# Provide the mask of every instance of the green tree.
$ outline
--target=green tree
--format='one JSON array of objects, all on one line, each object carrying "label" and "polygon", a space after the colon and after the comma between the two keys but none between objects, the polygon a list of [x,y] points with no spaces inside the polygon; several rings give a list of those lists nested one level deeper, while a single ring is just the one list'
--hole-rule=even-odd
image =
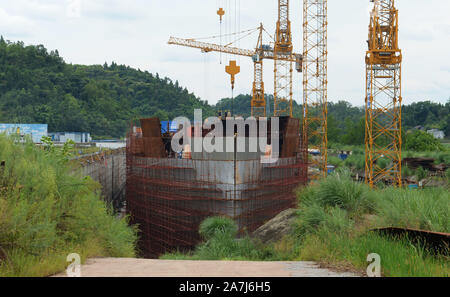
[{"label": "green tree", "polygon": [[417,130],[413,132],[406,135],[406,149],[414,151],[443,151],[444,148],[440,141],[433,136],[427,133],[422,131]]}]

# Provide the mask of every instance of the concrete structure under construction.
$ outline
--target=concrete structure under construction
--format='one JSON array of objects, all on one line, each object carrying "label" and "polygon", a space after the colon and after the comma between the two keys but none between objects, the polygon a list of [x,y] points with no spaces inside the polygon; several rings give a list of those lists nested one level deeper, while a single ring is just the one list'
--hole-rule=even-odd
[{"label": "concrete structure under construction", "polygon": [[307,182],[307,164],[301,159],[303,155],[300,151],[300,124],[298,119],[286,117],[280,119],[279,143],[280,157],[276,162],[270,163],[261,162],[261,157],[265,152],[252,153],[248,149],[248,134],[246,134],[246,148],[244,152],[204,153],[184,153],[182,159],[171,151],[170,144],[173,134],[169,133],[161,134],[161,125],[158,119],[141,120],[142,133],[129,133],[127,146],[127,207],[133,223],[140,226],[140,247],[144,257],[153,258],[170,251],[191,249],[199,242],[198,227],[205,218],[213,216],[226,216],[234,219],[239,227],[241,234],[253,231],[285,209],[295,206],[295,189]]}]

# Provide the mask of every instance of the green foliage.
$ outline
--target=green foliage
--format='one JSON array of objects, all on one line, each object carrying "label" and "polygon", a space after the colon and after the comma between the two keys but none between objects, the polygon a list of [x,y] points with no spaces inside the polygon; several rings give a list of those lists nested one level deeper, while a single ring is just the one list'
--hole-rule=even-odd
[{"label": "green foliage", "polygon": [[450,232],[450,193],[445,189],[438,188],[434,189],[426,189],[417,191],[413,191],[405,189],[396,189],[388,188],[381,191],[377,191],[376,207],[377,213],[380,219],[379,224],[385,226],[405,227],[440,232]]},{"label": "green foliage", "polygon": [[358,214],[372,212],[374,207],[373,197],[370,193],[369,188],[364,184],[356,183],[352,180],[348,170],[338,170],[326,179],[321,181],[315,186],[307,188],[307,190],[299,195],[300,204],[308,206],[316,204],[323,208],[330,207],[338,207],[354,214]]},{"label": "green foliage", "polygon": [[[57,50],[49,52],[44,46],[25,46],[23,42],[12,43],[2,39],[0,43],[0,122],[47,123],[50,131],[89,131],[95,138],[124,137],[131,121],[139,118],[156,116],[163,120],[173,119],[179,116],[193,117],[194,109],[202,109],[204,118],[215,115],[215,111],[230,111],[234,109],[235,114],[250,117],[250,107],[251,95],[238,95],[235,99],[223,98],[214,107],[202,100],[169,78],[161,78],[158,73],[154,74],[114,63],[89,66],[66,64]],[[351,145],[364,145],[364,108],[356,107],[345,101],[334,103],[328,103],[328,137],[330,142],[341,142]],[[450,136],[450,101],[445,105],[428,102],[421,102],[402,107],[403,113],[403,127],[405,131],[420,125],[426,128],[439,128]],[[302,105],[294,101],[293,112],[295,118],[302,118]],[[274,103],[273,95],[267,94],[268,115],[272,115]]]},{"label": "green foliage", "polygon": [[393,226],[420,229],[441,232],[449,232],[450,224],[450,194],[444,189],[437,189],[412,191],[404,189],[387,188],[382,190],[372,190],[349,179],[348,175],[339,173],[326,179],[299,192],[299,216],[294,236],[298,240],[294,243],[297,248],[291,250],[291,259],[323,262],[346,266],[350,265],[356,268],[363,269],[367,267],[366,256],[371,253],[378,253],[381,257],[383,262],[382,269],[385,276],[448,276],[449,266],[448,260],[443,256],[432,257],[422,246],[413,246],[407,238],[390,238],[367,231],[372,228]]},{"label": "green foliage", "polygon": [[21,42],[14,43],[2,41],[0,45],[0,122],[13,123],[48,123],[50,131],[88,131],[95,137],[111,137],[120,138],[125,136],[131,120],[144,117],[159,116],[162,120],[173,119],[179,116],[186,116],[191,119],[196,108],[203,109],[205,117],[215,114],[209,105],[168,78],[161,78],[157,75],[114,63],[110,64],[87,66],[66,64],[56,51],[48,52],[44,46],[26,46]]},{"label": "green foliage", "polygon": [[47,147],[41,149],[30,142],[16,143],[4,135],[0,135],[0,159],[4,165],[0,167],[0,276],[44,276],[61,271],[66,267],[65,257],[70,253],[76,252],[83,256],[116,256],[131,257],[135,255],[135,243],[137,239],[135,230],[128,227],[127,221],[115,218],[110,209],[101,198],[98,191],[100,185],[75,173],[65,160],[64,148],[57,151],[47,141]]},{"label": "green foliage", "polygon": [[407,150],[420,151],[424,152],[425,151],[445,151],[443,146],[438,139],[434,138],[432,135],[422,131],[417,130],[413,132],[406,135],[406,146]]},{"label": "green foliage", "polygon": [[206,240],[198,246],[192,254],[186,254],[179,253],[167,254],[161,257],[163,259],[172,259],[209,260],[256,260],[273,259],[274,255],[273,251],[263,247],[259,247],[247,236],[238,239],[236,238],[238,228],[235,222],[229,218],[219,217],[211,217],[202,222],[199,229],[199,233]]},{"label": "green foliage", "polygon": [[47,153],[47,155],[55,154],[55,155],[59,156],[59,160],[63,162],[67,162],[72,156],[72,153],[74,149],[76,143],[72,140],[69,140],[65,142],[62,148],[56,148],[53,142],[50,137],[46,136],[43,136],[41,140],[44,149]]},{"label": "green foliage", "polygon": [[386,158],[382,158],[378,159],[376,163],[378,167],[379,166],[382,169],[386,169],[390,164],[391,166],[392,161],[390,159]]},{"label": "green foliage", "polygon": [[409,105],[402,106],[403,124],[405,130],[412,129],[417,126],[421,126],[427,129],[431,129],[436,128],[444,131],[448,137],[450,134],[450,129],[449,125],[450,121],[450,99],[445,105],[428,101],[420,102]]},{"label": "green foliage", "polygon": [[367,254],[378,253],[382,260],[382,273],[386,276],[449,276],[449,262],[445,256],[431,256],[429,251],[419,245],[414,245],[406,238],[392,238],[369,231],[374,228],[391,226],[416,228],[440,232],[449,232],[450,225],[450,194],[444,189],[422,190],[412,191],[405,189],[386,188],[382,190],[372,190],[366,186],[352,181],[347,170],[339,170],[326,179],[300,190],[298,194],[299,202],[298,219],[292,234],[277,243],[263,246],[257,244],[247,237],[236,239],[230,234],[235,234],[233,227],[231,232],[223,231],[229,229],[229,223],[221,218],[212,218],[203,223],[202,237],[210,239],[198,246],[194,252],[188,255],[180,253],[165,255],[163,259],[218,260],[264,260],[315,261],[339,267],[352,268],[363,271],[367,268]]},{"label": "green foliage", "polygon": [[332,232],[322,229],[317,234],[309,236],[303,243],[298,256],[297,260],[316,261],[338,267],[342,266],[346,268],[353,267],[361,272],[366,271],[368,264],[366,260],[368,254],[377,253],[381,258],[381,263],[382,275],[388,277],[449,277],[450,266],[448,260],[443,256],[433,256],[424,248],[420,246],[413,246],[408,239],[391,238],[368,232],[369,233],[355,235]]},{"label": "green foliage", "polygon": [[344,161],[337,157],[333,156],[329,156],[328,159],[328,163],[335,166],[335,167],[339,167],[343,165],[344,163]]},{"label": "green foliage", "polygon": [[355,152],[347,158],[344,162],[343,165],[348,168],[352,170],[363,171],[365,168],[365,157],[364,153],[361,153]]},{"label": "green foliage", "polygon": [[227,235],[233,238],[237,235],[238,232],[236,223],[232,219],[224,217],[212,217],[203,221],[200,226],[199,231],[200,235],[206,240],[209,240],[216,236],[218,233]]},{"label": "green foliage", "polygon": [[424,179],[428,176],[428,171],[425,169],[421,167],[420,167],[415,171],[417,172],[415,172],[419,181],[423,180]]}]

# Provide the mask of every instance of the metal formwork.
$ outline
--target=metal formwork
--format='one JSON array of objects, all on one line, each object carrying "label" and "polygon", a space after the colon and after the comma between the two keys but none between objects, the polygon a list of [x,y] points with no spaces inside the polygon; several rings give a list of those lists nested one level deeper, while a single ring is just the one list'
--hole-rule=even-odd
[{"label": "metal formwork", "polygon": [[128,138],[127,155],[127,208],[133,223],[138,225],[140,230],[140,246],[143,256],[153,258],[170,251],[192,249],[199,241],[198,226],[205,218],[213,216],[226,216],[235,220],[242,234],[253,231],[282,211],[295,206],[296,199],[294,191],[298,186],[306,183],[306,172],[307,166],[295,157],[284,157],[272,164],[264,164],[259,159],[245,158],[246,154],[237,155],[225,160],[215,160],[213,155],[207,158],[202,154],[193,154],[191,159],[177,159],[153,157],[146,157],[138,146],[143,144],[138,139],[142,136],[130,134]]}]

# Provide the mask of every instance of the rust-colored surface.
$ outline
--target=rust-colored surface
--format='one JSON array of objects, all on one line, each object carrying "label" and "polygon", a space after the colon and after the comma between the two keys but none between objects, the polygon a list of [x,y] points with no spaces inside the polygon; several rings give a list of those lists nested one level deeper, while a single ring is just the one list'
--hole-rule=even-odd
[{"label": "rust-colored surface", "polygon": [[161,137],[161,124],[159,119],[157,118],[149,118],[147,119],[142,119],[140,120],[142,132],[143,137]]},{"label": "rust-colored surface", "polygon": [[422,230],[403,228],[388,227],[390,228],[383,228],[372,230],[381,234],[399,237],[403,237],[407,236],[411,240],[416,243],[423,245],[433,252],[438,253],[445,254],[449,255],[450,241],[450,233],[435,232]]},{"label": "rust-colored surface", "polygon": [[287,118],[286,122],[286,126],[284,127],[282,139],[283,143],[282,146],[281,157],[295,157],[298,152],[299,148],[300,134],[299,135],[300,127],[300,120],[293,118]]},{"label": "rust-colored surface", "polygon": [[[144,257],[155,258],[166,252],[192,249],[200,240],[198,229],[200,223],[206,218],[213,216],[226,216],[235,220],[242,234],[253,231],[286,209],[295,207],[296,201],[295,188],[306,183],[307,165],[295,157],[283,158],[273,164],[263,164],[260,159],[245,159],[244,153],[239,160],[231,154],[227,160],[214,160],[217,155],[193,160],[162,157],[148,157],[158,155],[162,143],[156,137],[151,141],[147,142],[145,135],[156,135],[155,121],[143,122],[143,137],[138,134],[129,133],[127,147],[127,208],[133,224],[138,224],[140,231],[140,249]],[[287,155],[295,155],[298,149],[298,139],[299,121],[286,124],[287,129],[283,151]]]},{"label": "rust-colored surface", "polygon": [[[143,146],[142,152],[145,157],[162,158],[167,156],[163,142],[161,132],[161,126],[160,122],[158,118],[151,118],[147,119],[141,119],[142,133],[143,136],[142,139],[135,141],[137,142],[141,141]],[[141,148],[134,147],[135,150],[139,150]],[[139,145],[136,142],[135,145]]]}]

